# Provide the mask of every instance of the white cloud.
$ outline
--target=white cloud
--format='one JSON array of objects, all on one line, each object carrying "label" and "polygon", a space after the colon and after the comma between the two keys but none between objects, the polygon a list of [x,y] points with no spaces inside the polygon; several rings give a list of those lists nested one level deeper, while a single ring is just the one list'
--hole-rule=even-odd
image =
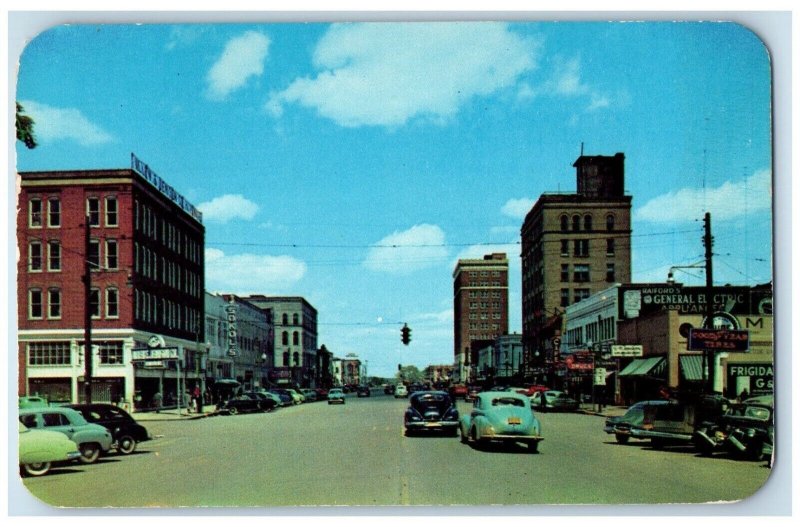
[{"label": "white cloud", "polygon": [[205,221],[225,223],[236,218],[248,220],[252,219],[258,211],[259,206],[242,196],[243,195],[225,195],[217,197],[208,202],[205,202],[198,205],[198,209],[203,213],[203,217]]},{"label": "white cloud", "polygon": [[278,293],[291,291],[294,285],[304,277],[307,271],[307,265],[302,261],[290,256],[270,256],[249,254],[227,255],[221,250],[208,248],[205,253],[206,289],[210,291],[223,291],[237,294]]},{"label": "white cloud", "polygon": [[553,91],[557,94],[567,96],[583,95],[589,91],[589,87],[580,81],[580,60],[576,58],[559,64],[548,86]]},{"label": "white cloud", "polygon": [[610,108],[611,102],[608,96],[597,94],[591,94],[590,102],[586,110],[590,112],[605,108]]},{"label": "white cloud", "polygon": [[207,93],[210,98],[216,100],[221,100],[225,98],[232,92],[244,86],[250,77],[257,77],[263,74],[264,68],[264,62],[268,52],[270,41],[268,37],[255,31],[248,31],[242,35],[234,38],[229,41],[216,63],[212,66],[207,75]]},{"label": "white cloud", "polygon": [[502,207],[501,212],[505,215],[517,219],[524,219],[533,206],[534,200],[526,197],[525,198],[513,199],[509,199]]},{"label": "white cloud", "polygon": [[715,188],[686,188],[670,192],[652,199],[636,210],[635,215],[636,220],[658,223],[691,222],[701,218],[709,211],[715,220],[730,220],[748,214],[769,211],[772,205],[772,191],[771,170],[765,169],[757,172],[745,180],[736,182],[728,181]]},{"label": "white cloud", "polygon": [[371,270],[396,274],[406,274],[439,264],[447,257],[447,250],[445,246],[445,235],[441,228],[434,225],[423,224],[414,226],[406,231],[394,233],[383,238],[370,249],[364,262],[365,266]]},{"label": "white cloud", "polygon": [[38,142],[47,142],[61,140],[73,140],[83,146],[91,146],[103,144],[114,141],[113,137],[98,125],[93,123],[78,110],[73,108],[57,108],[31,101],[20,101],[24,109],[24,114],[30,116],[34,121],[34,134]]},{"label": "white cloud", "polygon": [[284,104],[296,104],[316,109],[319,114],[344,126],[401,126],[414,117],[425,117],[437,122],[443,122],[454,116],[465,102],[476,96],[486,96],[514,85],[522,74],[535,68],[538,43],[511,32],[505,23],[375,23],[334,25],[319,42],[313,60],[318,72],[315,78],[298,78],[282,92],[274,93],[264,109],[274,116],[280,116]]}]

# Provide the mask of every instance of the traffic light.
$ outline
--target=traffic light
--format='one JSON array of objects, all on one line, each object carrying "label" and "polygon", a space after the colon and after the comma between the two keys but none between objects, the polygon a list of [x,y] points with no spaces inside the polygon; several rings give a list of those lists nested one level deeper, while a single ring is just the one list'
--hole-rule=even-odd
[{"label": "traffic light", "polygon": [[404,324],[403,328],[401,330],[401,336],[402,334],[401,340],[404,345],[408,345],[411,340],[411,329],[406,325],[408,324]]}]

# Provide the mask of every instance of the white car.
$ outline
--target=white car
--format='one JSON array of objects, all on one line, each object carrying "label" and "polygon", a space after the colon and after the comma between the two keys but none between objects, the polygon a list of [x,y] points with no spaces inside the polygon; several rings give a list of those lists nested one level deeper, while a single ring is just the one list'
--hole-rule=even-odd
[{"label": "white car", "polygon": [[398,384],[395,389],[394,397],[397,398],[404,398],[408,397],[408,390],[406,386],[402,384]]}]

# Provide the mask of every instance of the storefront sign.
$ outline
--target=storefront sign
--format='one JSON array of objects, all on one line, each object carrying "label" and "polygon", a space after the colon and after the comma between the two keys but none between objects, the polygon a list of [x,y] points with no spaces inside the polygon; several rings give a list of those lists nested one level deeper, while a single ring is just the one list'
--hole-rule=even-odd
[{"label": "storefront sign", "polygon": [[231,298],[228,305],[225,308],[227,316],[227,344],[228,350],[227,354],[230,356],[237,356],[237,307],[233,298]]},{"label": "storefront sign", "polygon": [[774,387],[773,366],[769,364],[745,363],[729,363],[727,366],[727,372],[729,379],[729,385],[742,385],[734,380],[744,378],[749,379],[749,390],[750,395],[757,395],[772,394]]},{"label": "storefront sign", "polygon": [[[708,296],[706,287],[657,284],[643,284],[639,285],[624,286],[620,288],[621,301],[619,302],[620,320],[632,318],[661,311],[672,310],[677,311],[681,314],[693,314],[702,315],[708,312]],[[762,289],[734,286],[723,287],[714,287],[710,300],[713,310],[738,315],[772,315],[772,290],[767,288]]]},{"label": "storefront sign", "polygon": [[164,348],[151,348],[135,349],[131,350],[132,354],[132,361],[135,362],[159,360],[157,361],[166,360],[179,360],[179,351],[177,347],[166,347]]},{"label": "storefront sign", "polygon": [[687,350],[694,351],[711,350],[733,352],[747,352],[749,349],[749,330],[706,329],[694,328],[689,331],[689,338],[687,344]]},{"label": "storefront sign", "polygon": [[639,357],[643,356],[643,345],[611,345],[611,353],[612,357]]},{"label": "storefront sign", "polygon": [[165,196],[175,203],[199,222],[202,222],[202,213],[191,204],[185,197],[175,191],[175,189],[168,184],[161,178],[145,163],[141,160],[137,158],[135,154],[131,152],[131,169],[143,177],[149,183]]}]

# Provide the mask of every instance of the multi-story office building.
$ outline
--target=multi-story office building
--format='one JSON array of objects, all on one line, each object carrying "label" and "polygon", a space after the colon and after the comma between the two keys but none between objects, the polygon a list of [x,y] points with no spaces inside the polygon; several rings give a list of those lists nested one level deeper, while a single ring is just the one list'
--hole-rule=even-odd
[{"label": "multi-story office building", "polygon": [[288,297],[252,295],[243,299],[263,310],[271,312],[274,328],[272,367],[269,373],[269,381],[276,384],[309,387],[317,387],[324,374],[322,365],[318,364],[317,343],[317,310],[302,297]]},{"label": "multi-story office building", "polygon": [[[204,229],[200,212],[133,154],[130,169],[19,172],[20,188],[17,221],[19,260],[17,271],[19,395],[38,393],[53,401],[72,402],[82,401],[88,384],[93,401],[117,401],[131,408],[146,406],[156,390],[164,396],[164,403],[201,381],[201,364],[197,361],[203,342]],[[88,325],[91,348],[90,378],[86,377],[84,345]],[[149,349],[148,344],[171,349],[148,361],[150,355],[131,351]],[[88,266],[88,289],[84,283]]]},{"label": "multi-story office building", "polygon": [[453,274],[454,287],[454,376],[462,382],[474,377],[472,370],[476,362],[478,350],[494,341],[498,336],[508,333],[508,261],[505,253],[486,254],[482,259],[463,259],[458,261]]},{"label": "multi-story office building", "polygon": [[576,169],[577,193],[543,193],[526,217],[521,230],[522,255],[522,306],[523,344],[525,348],[527,366],[538,366],[554,360],[560,344],[561,315],[566,307],[618,282],[629,282],[631,274],[631,226],[630,215],[632,197],[624,194],[624,154],[618,153],[613,156],[580,156],[573,165]]}]

